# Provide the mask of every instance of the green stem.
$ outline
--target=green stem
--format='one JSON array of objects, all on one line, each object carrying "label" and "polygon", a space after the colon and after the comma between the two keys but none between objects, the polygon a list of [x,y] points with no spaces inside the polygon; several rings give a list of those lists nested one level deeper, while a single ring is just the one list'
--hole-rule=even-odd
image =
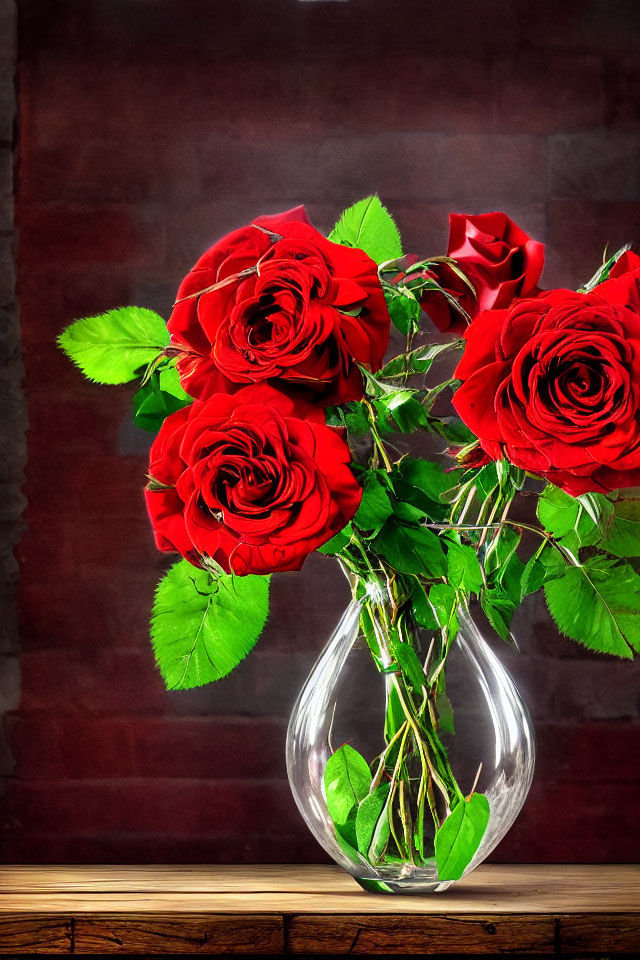
[{"label": "green stem", "polygon": [[405,724],[405,730],[401,741],[397,759],[391,777],[391,786],[387,802],[387,806],[390,829],[401,856],[407,855],[403,851],[403,845],[396,833],[393,815],[393,802],[395,794],[398,788],[399,775],[404,763],[404,753],[409,730],[409,726]]},{"label": "green stem", "polygon": [[371,404],[366,398],[361,401],[366,408],[371,432],[375,447],[381,456],[387,472],[392,473],[393,466],[389,458],[384,444],[378,430],[376,420],[375,412]]},{"label": "green stem", "polygon": [[412,730],[417,751],[420,759],[422,774],[424,776],[430,775],[434,782],[441,792],[448,807],[449,804],[449,794],[446,786],[440,777],[439,773],[431,762],[425,747],[418,724],[407,704],[399,682],[396,675],[393,680],[398,698],[408,723]]},{"label": "green stem", "polygon": [[386,766],[386,759],[392,748],[403,733],[407,727],[406,720],[396,732],[378,758],[378,766],[370,787],[369,793],[371,793],[380,785]]}]

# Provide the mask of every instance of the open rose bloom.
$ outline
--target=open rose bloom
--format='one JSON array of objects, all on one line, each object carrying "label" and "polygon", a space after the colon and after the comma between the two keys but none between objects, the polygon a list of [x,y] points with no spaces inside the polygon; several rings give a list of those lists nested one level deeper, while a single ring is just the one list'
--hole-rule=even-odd
[{"label": "open rose bloom", "polygon": [[185,391],[202,400],[213,393],[234,392],[246,384],[269,382],[312,399],[322,406],[361,398],[363,380],[357,368],[358,362],[375,371],[380,367],[389,340],[389,317],[375,262],[362,251],[329,242],[309,223],[302,206],[279,215],[262,217],[223,238],[202,256],[180,286],[168,327],[173,347],[179,351],[177,365]]},{"label": "open rose bloom", "polygon": [[[168,688],[185,689],[223,678],[249,654],[268,620],[271,580],[301,569],[314,551],[336,558],[349,577],[354,602],[316,670],[342,670],[350,645],[372,657],[385,694],[381,754],[366,758],[350,743],[332,744],[333,715],[327,720],[335,676],[305,686],[290,728],[290,762],[305,735],[306,751],[291,779],[299,806],[328,851],[369,889],[399,890],[410,876],[438,891],[461,877],[499,841],[525,798],[532,775],[532,742],[524,705],[496,660],[487,654],[483,691],[502,690],[491,708],[497,732],[490,761],[459,782],[443,733],[453,733],[453,708],[446,693],[448,659],[458,637],[475,643],[470,610],[508,641],[514,612],[529,594],[543,591],[550,615],[563,633],[594,651],[631,659],[640,651],[640,260],[629,248],[617,251],[580,290],[543,288],[544,246],[502,212],[451,215],[447,250],[422,257],[404,252],[396,224],[376,196],[345,210],[328,237],[312,226],[303,207],[258,217],[225,235],[204,252],[179,286],[167,320],[147,309],[128,307],[76,321],[60,337],[60,345],[90,379],[108,384],[142,379],[133,401],[135,424],[153,433],[144,496],[156,546],[174,560],[158,586],[150,625],[154,654]],[[409,434],[430,432],[441,454],[418,456]],[[494,747],[508,728],[513,770]]]},{"label": "open rose bloom", "polygon": [[300,569],[308,554],[342,529],[357,511],[362,491],[349,467],[350,453],[339,432],[325,426],[323,412],[300,400],[295,401],[267,386],[250,386],[233,395],[216,394],[173,413],[164,422],[152,447],[146,501],[159,549],[179,553],[199,567],[212,561],[228,573],[247,574]]},{"label": "open rose bloom", "polygon": [[463,419],[478,437],[483,450],[494,460],[504,457],[512,464],[545,477],[573,495],[640,485],[640,258],[627,256],[613,267],[608,279],[587,294],[553,289],[535,299],[518,300],[509,309],[485,311],[471,324],[465,335],[466,347],[455,374],[462,382],[452,402]]}]

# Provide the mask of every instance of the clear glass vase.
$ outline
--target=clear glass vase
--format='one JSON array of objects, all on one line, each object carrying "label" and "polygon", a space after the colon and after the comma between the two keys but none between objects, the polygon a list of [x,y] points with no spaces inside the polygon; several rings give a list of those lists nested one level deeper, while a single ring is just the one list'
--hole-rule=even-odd
[{"label": "clear glass vase", "polygon": [[[392,893],[442,892],[484,860],[507,832],[522,807],[530,787],[534,765],[534,737],[530,717],[512,679],[487,644],[469,614],[458,609],[459,630],[449,649],[434,656],[439,641],[437,632],[418,628],[411,620],[403,624],[402,646],[411,645],[424,669],[425,681],[421,696],[412,694],[409,679],[388,652],[390,621],[386,617],[391,600],[380,588],[372,606],[366,599],[352,601],[301,690],[290,719],[287,738],[287,768],[293,795],[304,820],[324,849],[368,891]],[[436,856],[436,832],[458,803],[465,803],[475,794],[483,794],[488,804],[488,821],[468,864],[443,866]],[[327,800],[327,763],[355,756],[357,750],[360,776],[370,771],[372,785],[361,787],[361,793],[378,793],[387,805],[369,839],[361,794],[355,813],[340,816]],[[466,822],[461,832],[472,830]]]}]

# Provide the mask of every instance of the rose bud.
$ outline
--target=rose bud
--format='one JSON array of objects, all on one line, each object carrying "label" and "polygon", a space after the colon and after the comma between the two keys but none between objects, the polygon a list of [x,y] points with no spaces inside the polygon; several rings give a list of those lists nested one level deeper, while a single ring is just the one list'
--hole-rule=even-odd
[{"label": "rose bud", "polygon": [[[544,264],[544,245],[533,240],[502,212],[494,212],[474,216],[454,214],[449,215],[450,230],[447,255],[454,259],[475,290],[475,294],[450,265],[445,262],[432,266],[433,275],[442,288],[458,301],[472,320],[484,310],[508,307],[513,299],[535,296],[538,292],[537,284]],[[441,331],[462,334],[468,323],[439,292],[427,291],[422,298],[421,306]]]}]

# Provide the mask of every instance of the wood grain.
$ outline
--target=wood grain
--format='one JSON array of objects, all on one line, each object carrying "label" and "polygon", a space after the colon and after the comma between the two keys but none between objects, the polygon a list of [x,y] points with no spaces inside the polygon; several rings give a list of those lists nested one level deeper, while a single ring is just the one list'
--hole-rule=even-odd
[{"label": "wood grain", "polygon": [[279,891],[288,892],[322,892],[351,891],[359,889],[350,876],[334,865],[300,865],[290,866],[261,864],[257,865],[157,865],[152,866],[110,865],[32,865],[0,866],[0,893],[32,893],[41,894],[49,890],[57,893],[68,892],[143,892],[218,893],[231,892],[254,893]]},{"label": "wood grain", "polygon": [[0,954],[41,953],[58,954],[72,952],[72,917],[41,915],[32,913],[24,915],[0,915]]},{"label": "wood grain", "polygon": [[472,917],[458,917],[425,915],[400,917],[392,913],[385,915],[364,915],[356,916],[332,915],[293,917],[288,930],[287,947],[291,954],[358,955],[397,954],[469,954],[492,955],[508,953],[546,955],[554,953],[554,920],[550,918],[527,915]]},{"label": "wood grain", "polygon": [[605,915],[598,918],[596,925],[590,916],[567,916],[560,918],[559,924],[561,953],[570,954],[593,952],[608,955],[619,953],[637,956],[640,952],[640,902],[637,906],[637,912],[628,914]]},{"label": "wood grain", "polygon": [[178,917],[158,914],[151,917],[134,917],[116,914],[77,919],[75,924],[74,939],[74,952],[81,954],[190,954],[195,955],[230,954],[281,955],[284,950],[284,925],[282,917],[274,916],[195,915]]},{"label": "wood grain", "polygon": [[437,954],[478,955],[632,955],[640,953],[640,867],[632,866],[485,865],[445,893],[416,896],[386,896],[364,892],[353,879],[334,866],[130,867],[100,866],[21,866],[0,868],[0,954],[165,954],[324,955]]},{"label": "wood grain", "polygon": [[230,866],[121,867],[103,866],[21,866],[0,868],[0,912],[47,909],[50,913],[91,912],[102,909],[112,912],[241,912],[270,913],[389,913],[393,903],[392,913],[566,913],[636,913],[640,903],[640,866],[631,865],[556,865],[495,865],[484,865],[445,893],[420,896],[388,896],[364,893],[354,879],[335,866],[288,866],[284,865]]}]

